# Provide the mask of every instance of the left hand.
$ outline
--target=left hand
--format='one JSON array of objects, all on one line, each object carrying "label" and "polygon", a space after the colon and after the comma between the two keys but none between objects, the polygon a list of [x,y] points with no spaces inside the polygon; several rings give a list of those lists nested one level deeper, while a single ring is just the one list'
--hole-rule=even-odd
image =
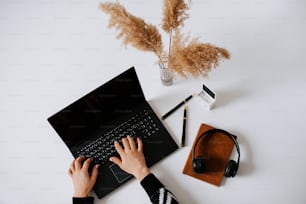
[{"label": "left hand", "polygon": [[68,171],[68,173],[72,179],[74,188],[74,197],[82,198],[87,197],[89,193],[92,189],[96,181],[98,174],[98,165],[95,165],[93,169],[92,170],[91,175],[88,171],[91,162],[92,162],[93,158],[90,158],[85,160],[85,157],[81,156],[80,156],[72,162]]}]

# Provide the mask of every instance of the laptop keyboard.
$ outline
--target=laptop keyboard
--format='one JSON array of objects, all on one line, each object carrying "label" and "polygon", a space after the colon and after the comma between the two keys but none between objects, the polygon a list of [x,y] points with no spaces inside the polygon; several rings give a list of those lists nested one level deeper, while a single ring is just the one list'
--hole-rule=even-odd
[{"label": "laptop keyboard", "polygon": [[112,130],[103,135],[94,141],[90,143],[77,152],[77,155],[81,155],[87,157],[94,157],[94,162],[92,163],[99,164],[103,164],[110,159],[108,158],[117,154],[114,145],[114,141],[118,141],[121,145],[121,138],[128,136],[136,137],[140,137],[145,140],[152,135],[156,133],[159,129],[147,110],[145,110],[133,116],[128,120],[119,125]]}]

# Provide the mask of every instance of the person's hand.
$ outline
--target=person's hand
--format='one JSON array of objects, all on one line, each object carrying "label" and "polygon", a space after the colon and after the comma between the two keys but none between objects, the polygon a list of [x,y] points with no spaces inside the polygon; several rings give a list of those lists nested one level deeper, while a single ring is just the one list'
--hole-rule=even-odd
[{"label": "person's hand", "polygon": [[115,148],[119,154],[121,159],[117,157],[111,157],[110,159],[113,163],[117,164],[120,168],[128,173],[132,174],[137,180],[141,180],[147,176],[150,172],[150,171],[146,164],[143,152],[143,144],[140,138],[137,138],[137,147],[133,138],[129,136],[127,138],[123,138],[122,140],[123,148],[116,140],[114,144]]},{"label": "person's hand", "polygon": [[90,158],[85,160],[85,157],[81,156],[80,156],[72,162],[68,171],[68,173],[72,179],[74,188],[74,197],[82,198],[87,197],[89,193],[92,189],[96,181],[98,173],[98,168],[99,166],[97,165],[93,168],[91,174],[88,171],[91,162],[92,162],[93,158]]}]

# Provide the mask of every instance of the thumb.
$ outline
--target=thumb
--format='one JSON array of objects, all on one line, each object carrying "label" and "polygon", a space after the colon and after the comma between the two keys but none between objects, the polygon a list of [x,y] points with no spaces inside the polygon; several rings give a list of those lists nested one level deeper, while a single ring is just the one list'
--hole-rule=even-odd
[{"label": "thumb", "polygon": [[121,167],[121,163],[122,163],[120,159],[117,157],[113,157],[115,156],[111,157],[110,156],[110,161],[114,163],[120,167]]}]

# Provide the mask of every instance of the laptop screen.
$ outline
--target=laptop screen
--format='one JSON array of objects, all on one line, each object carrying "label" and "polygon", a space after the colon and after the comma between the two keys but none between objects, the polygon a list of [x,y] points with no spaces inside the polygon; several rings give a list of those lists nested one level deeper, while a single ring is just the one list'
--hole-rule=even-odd
[{"label": "laptop screen", "polygon": [[111,122],[126,113],[133,112],[133,107],[137,107],[137,104],[143,103],[145,100],[144,95],[137,77],[134,67],[131,68],[94,90],[57,113],[50,117],[48,120],[68,147],[73,147],[73,146],[83,142],[88,137],[95,133],[94,131],[104,129],[111,129],[115,124]]}]

